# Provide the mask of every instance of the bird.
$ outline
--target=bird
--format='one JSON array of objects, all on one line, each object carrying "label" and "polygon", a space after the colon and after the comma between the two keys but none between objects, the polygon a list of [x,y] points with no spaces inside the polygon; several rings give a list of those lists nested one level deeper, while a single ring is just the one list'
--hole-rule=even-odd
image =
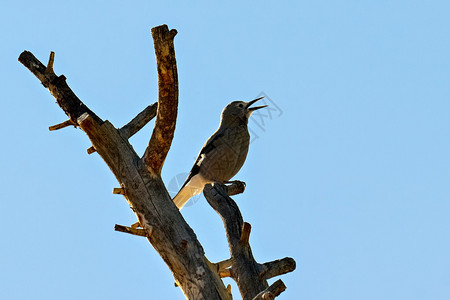
[{"label": "bird", "polygon": [[178,209],[182,208],[192,196],[196,195],[202,192],[205,185],[209,183],[217,182],[228,183],[231,178],[238,173],[245,161],[248,152],[250,141],[250,135],[248,129],[248,122],[249,118],[253,112],[269,105],[250,107],[250,106],[265,97],[261,97],[248,102],[240,101],[234,101],[230,103],[223,109],[219,127],[211,137],[206,142],[202,148],[186,180],[173,200]]}]

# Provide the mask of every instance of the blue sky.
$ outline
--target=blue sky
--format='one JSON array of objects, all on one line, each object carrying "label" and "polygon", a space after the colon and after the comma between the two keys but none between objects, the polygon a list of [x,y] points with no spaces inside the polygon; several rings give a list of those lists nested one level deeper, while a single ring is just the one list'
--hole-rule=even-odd
[{"label": "blue sky", "polygon": [[[84,132],[70,128],[50,133],[47,127],[67,119],[47,90],[16,59],[23,50],[29,50],[45,63],[51,50],[56,52],[55,73],[65,75],[71,88],[91,109],[120,128],[157,97],[157,76],[150,28],[164,23],[179,31],[175,41],[180,87],[179,117],[175,137],[163,171],[165,183],[189,171],[202,144],[217,128],[221,109],[232,100],[250,100],[264,92],[277,110],[263,120],[255,118],[250,121],[253,139],[246,163],[236,178],[247,182],[247,192],[235,197],[245,219],[253,225],[250,240],[256,260],[263,262],[290,256],[297,261],[297,271],[281,277],[288,289],[278,299],[402,300],[450,299],[450,72],[449,1],[312,1],[196,3],[140,1],[7,1],[0,12],[2,107],[0,117],[3,139],[0,156],[2,167],[0,197],[1,240],[0,255],[0,299],[184,299],[166,266],[145,239],[114,232],[114,224],[130,225],[135,219],[125,200],[111,193],[117,182],[97,154],[86,155],[90,143]],[[229,257],[222,222],[201,196],[182,212],[213,262]],[[151,134],[152,124],[131,139],[136,150],[142,154]]]}]

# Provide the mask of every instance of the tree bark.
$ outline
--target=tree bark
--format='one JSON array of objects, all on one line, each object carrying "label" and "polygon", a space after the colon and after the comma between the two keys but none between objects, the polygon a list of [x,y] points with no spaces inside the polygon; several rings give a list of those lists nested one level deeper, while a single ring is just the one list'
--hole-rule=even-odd
[{"label": "tree bark", "polygon": [[176,123],[178,102],[178,79],[177,70],[173,40],[177,32],[175,29],[169,31],[167,26],[159,26],[151,29],[154,41],[157,64],[158,78],[158,86],[159,90],[158,95],[158,107],[154,130],[144,155],[143,159],[150,172],[156,174],[160,174],[165,159],[170,148],[174,133]]},{"label": "tree bark", "polygon": [[[227,193],[231,195],[243,192],[245,184],[237,182],[228,187],[219,184],[205,190],[205,195],[209,195],[214,191],[221,194],[212,200],[207,196],[209,202],[215,205],[222,205],[217,201],[225,199],[225,204],[218,210],[226,225],[232,258],[217,264],[210,263],[206,258],[202,247],[193,231],[184,219],[170,197],[160,175],[166,157],[171,145],[176,124],[178,100],[178,80],[173,40],[177,32],[164,25],[152,28],[158,72],[158,85],[159,89],[158,102],[149,106],[119,130],[108,121],[104,121],[85,105],[68,86],[64,75],[57,76],[53,71],[54,53],[51,52],[48,64],[44,66],[31,52],[25,51],[19,56],[19,61],[32,72],[56,99],[58,104],[70,119],[62,123],[51,127],[50,130],[57,130],[71,125],[79,127],[86,133],[92,144],[87,153],[98,152],[120,184],[120,188],[113,189],[115,194],[123,195],[136,215],[138,223],[128,226],[116,225],[115,230],[147,238],[172,272],[176,283],[182,290],[187,299],[224,300],[232,300],[231,295],[221,280],[219,276],[230,276],[237,281],[244,299],[251,299],[262,291],[269,288],[266,279],[293,270],[296,264],[285,260],[260,265],[254,261],[248,241],[249,227],[243,221],[237,206]],[[147,148],[141,159],[127,140],[156,116],[155,126]]]},{"label": "tree bark", "polygon": [[[208,202],[211,206],[221,217],[224,225],[228,242],[231,257],[233,262],[226,273],[230,277],[236,282],[238,286],[243,299],[248,300],[254,299],[259,293],[269,288],[267,279],[295,270],[296,266],[295,261],[291,258],[286,258],[279,260],[262,264],[257,263],[253,256],[249,242],[249,238],[251,230],[251,225],[244,222],[239,208],[233,199],[229,197],[229,194],[234,194],[238,192],[243,192],[243,183],[236,181],[230,186],[225,186],[218,182],[206,185],[203,192]],[[280,295],[281,291],[276,295],[272,297]],[[283,286],[285,285],[279,280]]]},{"label": "tree bark", "polygon": [[95,149],[109,167],[125,192],[125,197],[135,213],[142,228],[152,234],[147,238],[172,271],[177,284],[183,291],[187,299],[230,299],[228,292],[217,274],[211,271],[204,256],[204,251],[193,232],[173,203],[160,176],[160,171],[172,141],[175,125],[178,97],[178,87],[176,77],[175,55],[173,49],[173,37],[177,31],[169,31],[165,24],[152,30],[155,46],[157,61],[166,63],[158,64],[159,86],[159,100],[156,123],[144,160],[140,159],[129,143],[110,122],[102,120],[83,103],[72,91],[67,84],[64,75],[58,76],[53,71],[53,52],[47,68],[31,52],[25,51],[19,56],[19,61],[32,72],[51,93],[72,122],[78,126],[87,134]]}]

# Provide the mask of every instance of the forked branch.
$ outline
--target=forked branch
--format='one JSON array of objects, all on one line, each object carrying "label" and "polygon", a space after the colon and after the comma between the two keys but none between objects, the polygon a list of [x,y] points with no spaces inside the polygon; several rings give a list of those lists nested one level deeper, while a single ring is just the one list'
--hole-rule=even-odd
[{"label": "forked branch", "polygon": [[[237,283],[244,300],[272,299],[280,294],[285,288],[284,284],[279,280],[269,287],[266,279],[295,270],[295,260],[288,258],[262,264],[257,263],[253,257],[249,242],[251,225],[244,222],[238,206],[229,196],[244,192],[245,184],[241,182],[233,182],[229,187],[219,183],[205,187],[204,193],[209,203],[222,218],[226,231],[231,258],[216,264],[210,263],[204,255],[204,251],[192,230],[183,218],[168,194],[160,175],[163,164],[172,142],[176,122],[178,101],[178,83],[176,62],[173,41],[177,30],[169,30],[165,24],[152,29],[158,72],[158,103],[149,106],[121,129],[117,129],[108,121],[103,121],[80,100],[68,86],[64,75],[57,76],[52,69],[56,57],[51,53],[46,67],[31,52],[25,51],[19,56],[19,61],[32,72],[56,99],[58,104],[68,116],[69,120],[50,128],[57,129],[70,125],[79,126],[88,136],[93,146],[88,149],[88,153],[98,152],[109,167],[121,186],[112,191],[123,196],[137,216],[138,222],[130,226],[116,225],[115,230],[131,234],[146,237],[171,270],[178,285],[188,299],[231,300],[230,289],[225,287],[219,277],[232,277]],[[142,160],[135,152],[128,139],[156,115],[155,127]]]},{"label": "forked branch", "polygon": [[221,277],[228,276],[233,278],[237,284],[244,300],[259,299],[272,299],[280,294],[284,289],[279,289],[280,285],[285,286],[280,279],[278,282],[276,291],[269,287],[266,279],[295,270],[295,261],[291,258],[287,258],[263,264],[257,263],[253,256],[249,242],[251,227],[249,223],[244,222],[242,216],[238,207],[234,200],[229,197],[228,193],[233,193],[245,184],[238,182],[233,182],[232,186],[226,186],[220,183],[214,183],[214,185],[207,185],[204,189],[204,194],[208,202],[212,207],[220,216],[224,224],[231,256],[233,260],[231,267],[220,273]]},{"label": "forked branch", "polygon": [[[145,231],[147,239],[152,245],[169,267],[187,299],[227,300],[232,299],[217,273],[211,271],[205,260],[203,249],[192,230],[183,218],[171,199],[159,174],[172,140],[175,123],[178,97],[175,60],[173,48],[173,38],[176,31],[169,31],[165,24],[152,30],[156,49],[157,61],[174,59],[168,64],[158,63],[159,86],[160,90],[156,129],[150,142],[145,161],[138,157],[127,137],[149,119],[151,108],[146,110],[143,117],[138,116],[136,122],[123,131],[117,130],[110,122],[102,120],[85,105],[81,101],[68,86],[63,75],[57,76],[53,70],[54,54],[52,53],[47,67],[37,60],[31,52],[25,51],[19,56],[19,61],[33,73],[52,94],[71,121],[87,134],[93,146],[89,152],[96,151],[108,165],[121,187],[116,191],[124,197],[136,215],[142,229],[118,226],[117,229],[128,233],[142,235]],[[171,70],[166,69],[171,64]]]}]

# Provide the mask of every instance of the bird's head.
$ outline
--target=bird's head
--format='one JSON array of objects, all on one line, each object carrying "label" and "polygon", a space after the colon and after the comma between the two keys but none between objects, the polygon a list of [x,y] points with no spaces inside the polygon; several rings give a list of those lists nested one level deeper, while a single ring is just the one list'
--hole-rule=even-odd
[{"label": "bird's head", "polygon": [[221,119],[223,123],[236,123],[236,122],[240,123],[244,122],[246,125],[249,118],[254,111],[268,106],[268,105],[257,106],[255,107],[249,107],[254,103],[264,98],[265,97],[261,97],[248,102],[240,101],[234,101],[230,103],[223,109]]}]

